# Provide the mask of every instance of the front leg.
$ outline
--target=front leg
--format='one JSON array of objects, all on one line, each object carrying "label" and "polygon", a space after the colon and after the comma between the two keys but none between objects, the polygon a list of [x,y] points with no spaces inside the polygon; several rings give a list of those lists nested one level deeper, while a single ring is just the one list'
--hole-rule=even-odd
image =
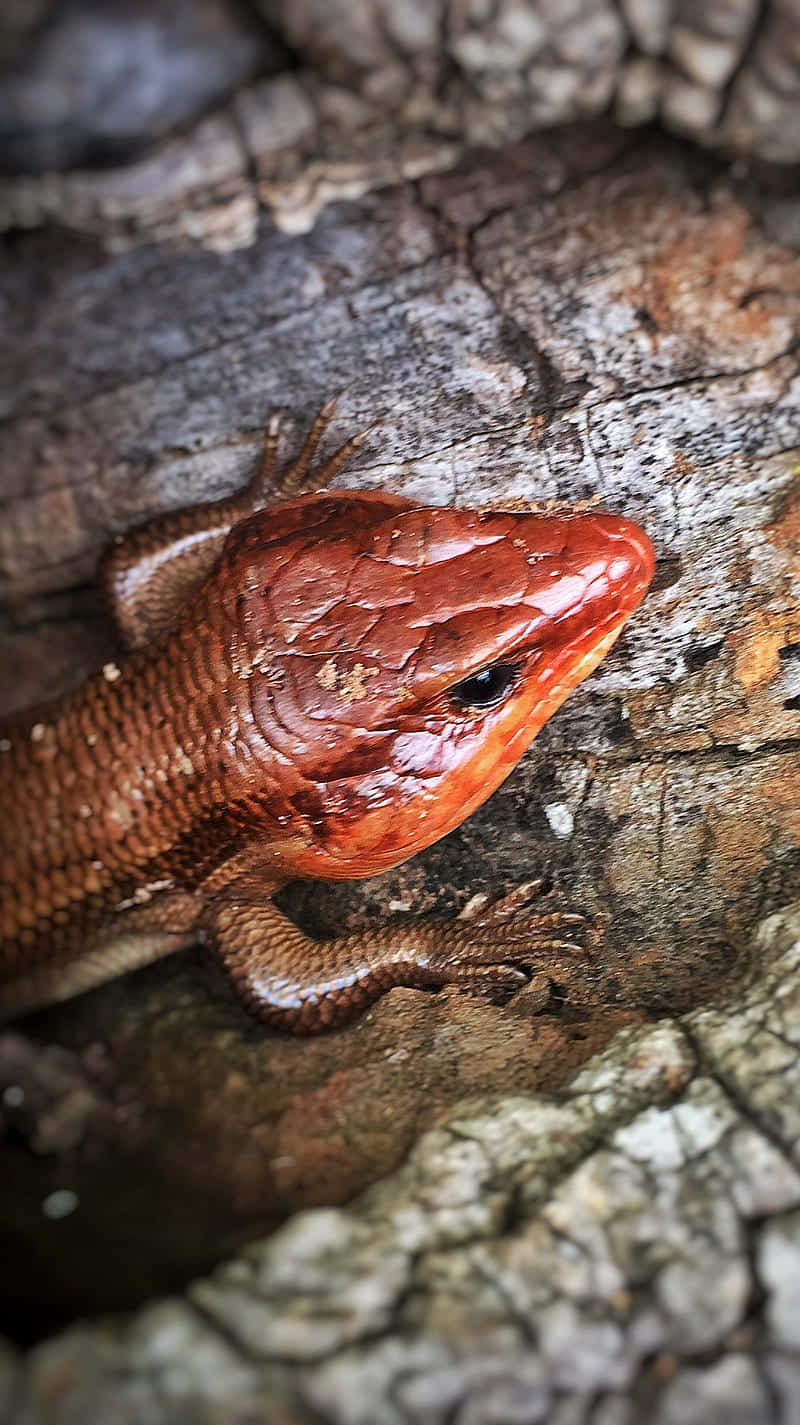
[{"label": "front leg", "polygon": [[538,963],[555,968],[585,951],[557,934],[584,922],[581,916],[558,912],[515,920],[514,916],[530,899],[530,887],[524,887],[482,911],[479,918],[455,920],[448,923],[384,927],[377,930],[321,942],[311,941],[258,892],[251,879],[229,886],[212,905],[202,921],[245,1006],[264,1022],[296,1034],[311,1034],[346,1023],[394,986],[419,987],[459,984],[480,989],[495,987],[516,990],[528,981],[516,965]]},{"label": "front leg", "polygon": [[100,563],[99,578],[126,650],[141,648],[174,625],[180,613],[213,568],[230,530],[244,518],[279,501],[289,499],[309,488],[324,487],[361,444],[367,432],[361,432],[350,439],[321,467],[311,469],[320,440],[335,414],[337,402],[334,397],[321,408],[295,461],[281,474],[277,468],[277,455],[280,415],[275,412],[268,423],[261,462],[248,484],[233,496],[185,508],[155,518],[119,537]]}]

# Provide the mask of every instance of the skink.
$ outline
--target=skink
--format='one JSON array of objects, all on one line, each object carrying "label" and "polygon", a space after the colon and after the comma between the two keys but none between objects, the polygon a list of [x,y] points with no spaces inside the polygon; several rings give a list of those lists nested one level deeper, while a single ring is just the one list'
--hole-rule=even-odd
[{"label": "skink", "polygon": [[316,449],[335,408],[331,401],[320,413],[296,462],[281,478],[277,474],[278,420],[269,425],[261,467],[245,491],[231,498],[155,519],[117,542],[100,570],[127,652],[70,695],[0,727],[3,812],[0,821],[0,1010],[5,1016],[66,997],[201,938],[219,954],[245,1004],[264,1021],[303,1034],[344,1022],[394,985],[519,983],[518,968],[555,948],[570,916],[508,916],[508,901],[473,923],[393,925],[319,943],[306,938],[271,903],[275,891],[291,878],[362,878],[394,866],[454,828],[492,793],[565,697],[598,664],[645,593],[654,570],[651,541],[631,520],[598,511],[430,508],[392,494],[306,487],[327,485],[362,440],[357,436],[314,472]]}]

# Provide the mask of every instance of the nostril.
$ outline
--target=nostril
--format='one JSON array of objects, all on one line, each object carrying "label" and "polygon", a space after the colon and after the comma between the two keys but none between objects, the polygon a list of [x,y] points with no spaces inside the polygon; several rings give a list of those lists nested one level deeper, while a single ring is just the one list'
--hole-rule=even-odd
[{"label": "nostril", "polygon": [[655,565],[655,553],[653,545],[649,537],[643,529],[632,521],[628,520],[620,520],[621,534],[630,548],[634,551],[636,562],[639,566],[643,577],[649,583],[653,576]]},{"label": "nostril", "polygon": [[614,581],[630,579],[632,573],[637,572],[648,584],[652,578],[655,566],[655,552],[650,538],[640,526],[626,517],[604,514],[596,516],[598,527],[606,538],[612,542],[612,550],[608,568],[608,575]]}]

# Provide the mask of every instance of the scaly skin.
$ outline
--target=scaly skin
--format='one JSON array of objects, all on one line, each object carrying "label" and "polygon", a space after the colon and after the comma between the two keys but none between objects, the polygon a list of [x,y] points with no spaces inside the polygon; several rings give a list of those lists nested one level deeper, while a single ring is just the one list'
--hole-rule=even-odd
[{"label": "scaly skin", "polygon": [[[0,1007],[7,1015],[67,996],[202,937],[220,954],[244,1002],[264,1021],[302,1033],[343,1022],[393,985],[521,981],[514,965],[570,952],[559,936],[575,917],[513,915],[508,899],[473,922],[389,928],[319,944],[309,941],[273,907],[277,887],[296,877],[355,878],[390,868],[451,830],[492,793],[571,689],[595,667],[645,593],[654,567],[648,536],[627,519],[597,512],[427,508],[391,494],[331,490],[298,497],[334,403],[321,412],[295,465],[276,481],[277,420],[270,423],[261,470],[241,495],[156,520],[117,543],[100,570],[129,652],[70,696],[0,730],[5,811],[0,824]],[[357,436],[312,477],[326,482],[361,441]],[[264,509],[275,489],[285,502]]]}]

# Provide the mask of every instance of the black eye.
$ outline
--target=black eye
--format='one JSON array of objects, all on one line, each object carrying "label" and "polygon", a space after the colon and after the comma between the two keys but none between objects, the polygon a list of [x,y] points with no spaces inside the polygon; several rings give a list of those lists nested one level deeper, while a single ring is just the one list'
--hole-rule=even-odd
[{"label": "black eye", "polygon": [[461,707],[488,708],[499,704],[516,684],[518,676],[518,669],[515,665],[499,663],[485,668],[454,686],[450,691],[451,698]]}]

